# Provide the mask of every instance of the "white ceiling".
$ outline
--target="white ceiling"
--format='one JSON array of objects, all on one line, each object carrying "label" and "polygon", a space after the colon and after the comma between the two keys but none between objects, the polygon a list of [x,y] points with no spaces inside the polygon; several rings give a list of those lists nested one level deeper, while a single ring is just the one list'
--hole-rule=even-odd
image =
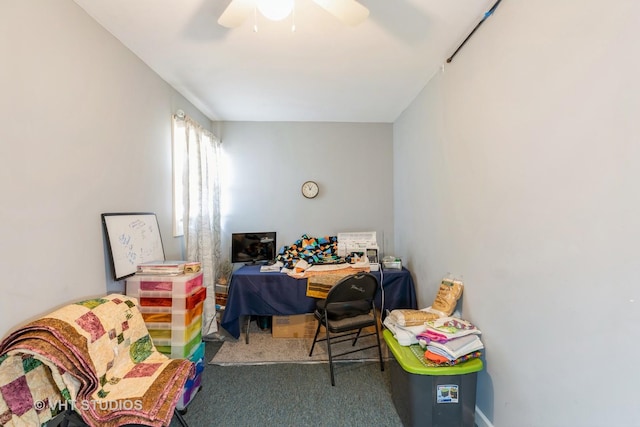
[{"label": "white ceiling", "polygon": [[491,7],[494,0],[359,0],[370,12],[369,19],[355,27],[346,26],[310,0],[296,0],[295,32],[291,32],[291,20],[271,22],[257,15],[258,32],[253,32],[254,18],[250,17],[241,27],[229,30],[216,22],[230,0],[75,0],[75,2],[213,121],[245,121],[393,122],[455,50]]}]

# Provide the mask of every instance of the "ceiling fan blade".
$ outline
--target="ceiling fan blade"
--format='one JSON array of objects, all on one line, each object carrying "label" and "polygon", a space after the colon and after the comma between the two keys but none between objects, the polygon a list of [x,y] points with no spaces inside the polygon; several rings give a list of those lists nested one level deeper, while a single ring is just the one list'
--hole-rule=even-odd
[{"label": "ceiling fan blade", "polygon": [[255,8],[255,0],[232,0],[218,20],[218,24],[228,28],[234,28],[239,26],[242,24]]},{"label": "ceiling fan blade", "polygon": [[356,26],[365,20],[369,14],[369,10],[364,6],[354,0],[312,0],[317,4],[328,12],[335,16],[346,24],[352,26]]}]

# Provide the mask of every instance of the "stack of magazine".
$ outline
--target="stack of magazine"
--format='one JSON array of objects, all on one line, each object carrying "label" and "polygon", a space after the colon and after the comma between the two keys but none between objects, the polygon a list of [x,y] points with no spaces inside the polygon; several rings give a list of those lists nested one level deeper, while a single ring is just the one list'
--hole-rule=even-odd
[{"label": "stack of magazine", "polygon": [[176,275],[188,273],[194,273],[200,271],[201,266],[201,262],[191,262],[175,260],[162,260],[158,261],[155,261],[138,264],[136,274],[147,275]]}]

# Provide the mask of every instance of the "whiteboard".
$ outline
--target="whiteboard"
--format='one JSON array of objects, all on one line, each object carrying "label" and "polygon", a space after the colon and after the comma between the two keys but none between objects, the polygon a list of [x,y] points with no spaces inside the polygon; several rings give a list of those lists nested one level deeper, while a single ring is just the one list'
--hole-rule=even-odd
[{"label": "whiteboard", "polygon": [[165,260],[164,252],[156,215],[152,213],[102,213],[101,217],[109,250],[114,280],[118,281],[135,274],[138,264],[146,262]]}]

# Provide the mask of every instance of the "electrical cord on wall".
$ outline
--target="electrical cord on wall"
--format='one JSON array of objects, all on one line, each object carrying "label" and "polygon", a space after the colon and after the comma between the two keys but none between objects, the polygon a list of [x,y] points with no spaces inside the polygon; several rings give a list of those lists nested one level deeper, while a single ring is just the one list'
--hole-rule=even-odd
[{"label": "electrical cord on wall", "polygon": [[462,43],[446,61],[448,63],[450,63],[458,52],[466,43],[480,26],[484,23],[484,21],[492,15],[495,11],[502,0],[497,0],[491,8],[490,10],[485,13],[482,19],[475,27],[471,32],[464,40]]},{"label": "electrical cord on wall", "polygon": [[380,278],[381,299],[381,305],[380,309],[381,319],[379,320],[383,321],[382,316],[384,313],[384,304],[385,296],[383,284],[384,277],[382,265],[379,266]]},{"label": "electrical cord on wall", "polygon": [[[382,316],[386,317],[384,309],[385,299],[384,287],[383,285],[384,277],[383,268],[380,256],[380,251],[378,251],[376,262],[378,263],[378,270],[380,273],[380,282],[381,296],[380,319],[381,323],[384,317]],[[382,253],[384,253],[385,245],[384,235],[384,231],[382,231]]]}]

